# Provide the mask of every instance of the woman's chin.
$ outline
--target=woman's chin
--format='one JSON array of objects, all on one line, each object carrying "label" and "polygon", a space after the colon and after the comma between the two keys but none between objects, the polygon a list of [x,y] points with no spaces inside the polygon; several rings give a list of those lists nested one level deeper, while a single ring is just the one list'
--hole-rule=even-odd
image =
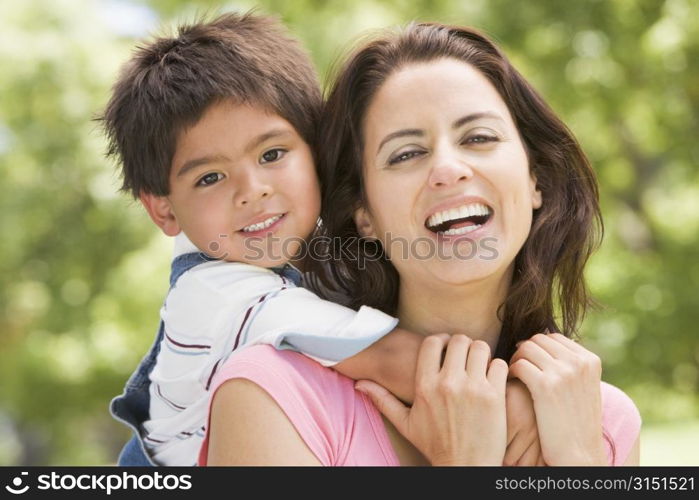
[{"label": "woman's chin", "polygon": [[[483,260],[476,257],[469,260],[461,260],[455,257],[444,259],[435,259],[419,263],[425,277],[425,283],[439,284],[457,287],[480,283],[481,284],[489,280],[500,280],[505,274],[508,268],[499,258],[492,258],[488,260]],[[408,265],[411,269],[403,269],[404,273],[414,276],[418,266],[413,263]]]}]

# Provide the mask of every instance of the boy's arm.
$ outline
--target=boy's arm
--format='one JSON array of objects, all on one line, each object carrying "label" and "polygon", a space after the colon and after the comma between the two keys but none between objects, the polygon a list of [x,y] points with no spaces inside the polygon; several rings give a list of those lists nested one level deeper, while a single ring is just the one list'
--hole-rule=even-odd
[{"label": "boy's arm", "polygon": [[407,403],[412,403],[414,398],[414,383],[418,352],[424,337],[420,335],[401,328],[396,328],[389,333],[359,353],[336,364],[333,368],[344,375],[356,380],[363,379],[371,380],[383,386],[400,399]]},{"label": "boy's arm", "polygon": [[396,327],[398,320],[376,309],[364,306],[357,311],[320,298],[309,290],[291,285],[273,274],[257,271],[255,278],[244,281],[243,272],[253,273],[249,267],[237,266],[237,277],[227,289],[227,296],[238,305],[236,309],[241,319],[240,324],[235,326],[235,334],[232,348],[261,343],[270,344],[279,349],[291,349],[311,357],[325,366],[331,367],[350,378],[372,380],[382,385],[406,402],[412,402],[414,391],[414,375],[418,351],[423,339],[420,335]]},{"label": "boy's arm", "polygon": [[[256,344],[269,344],[279,349],[291,349],[312,358],[325,366],[331,367],[354,356],[380,340],[396,327],[398,320],[374,308],[364,306],[356,310],[322,299],[306,289],[292,286],[283,286],[276,289],[270,288],[258,299],[248,300],[248,305],[238,310],[241,321],[240,326],[236,328],[236,339],[240,339],[234,347]],[[239,286],[237,292],[242,295],[250,287]]]}]

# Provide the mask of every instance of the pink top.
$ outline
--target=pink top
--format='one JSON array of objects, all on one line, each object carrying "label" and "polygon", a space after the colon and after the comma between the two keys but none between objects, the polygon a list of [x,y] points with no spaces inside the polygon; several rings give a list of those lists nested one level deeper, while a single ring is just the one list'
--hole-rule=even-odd
[{"label": "pink top", "polygon": [[[236,378],[248,379],[267,391],[285,413],[309,448],[324,466],[395,466],[400,465],[385,428],[380,413],[366,396],[355,390],[353,380],[302,355],[291,351],[279,351],[266,344],[246,348],[234,354],[218,371],[212,384],[211,395],[226,381]],[[610,464],[619,465],[624,463],[640,430],[640,416],[633,402],[620,389],[602,382],[603,426],[608,439],[608,455]],[[199,454],[199,465],[206,465],[208,450],[208,431]],[[614,449],[614,459],[612,462],[612,445]]]}]

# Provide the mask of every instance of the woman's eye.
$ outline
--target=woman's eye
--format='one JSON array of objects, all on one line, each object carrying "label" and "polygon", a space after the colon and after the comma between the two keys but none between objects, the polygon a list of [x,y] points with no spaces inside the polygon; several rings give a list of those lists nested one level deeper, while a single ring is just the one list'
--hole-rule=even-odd
[{"label": "woman's eye", "polygon": [[277,161],[281,159],[287,152],[287,150],[279,148],[275,148],[267,151],[262,154],[261,159],[261,163],[268,163]]},{"label": "woman's eye", "polygon": [[415,150],[409,150],[411,151],[406,151],[398,154],[389,158],[388,163],[389,165],[393,165],[402,162],[406,161],[423,154],[423,151]]},{"label": "woman's eye", "polygon": [[208,186],[214,184],[219,181],[223,174],[217,173],[209,173],[204,176],[197,182],[196,186]]},{"label": "woman's eye", "polygon": [[464,139],[463,143],[476,145],[489,143],[492,142],[496,142],[499,140],[496,136],[488,134],[477,134],[468,137]]}]

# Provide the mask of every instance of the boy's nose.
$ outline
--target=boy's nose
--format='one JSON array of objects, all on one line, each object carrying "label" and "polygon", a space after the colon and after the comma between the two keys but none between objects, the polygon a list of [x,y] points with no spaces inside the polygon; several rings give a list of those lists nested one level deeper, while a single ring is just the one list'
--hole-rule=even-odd
[{"label": "boy's nose", "polygon": [[236,207],[242,207],[259,201],[272,195],[273,191],[272,186],[268,183],[254,175],[247,175],[246,178],[238,180],[241,182],[240,187],[234,195],[234,203]]},{"label": "boy's nose", "polygon": [[239,202],[240,206],[244,206],[251,202],[253,202],[266,197],[269,196],[269,192],[264,191],[257,195],[253,195],[242,197],[240,198]]}]

